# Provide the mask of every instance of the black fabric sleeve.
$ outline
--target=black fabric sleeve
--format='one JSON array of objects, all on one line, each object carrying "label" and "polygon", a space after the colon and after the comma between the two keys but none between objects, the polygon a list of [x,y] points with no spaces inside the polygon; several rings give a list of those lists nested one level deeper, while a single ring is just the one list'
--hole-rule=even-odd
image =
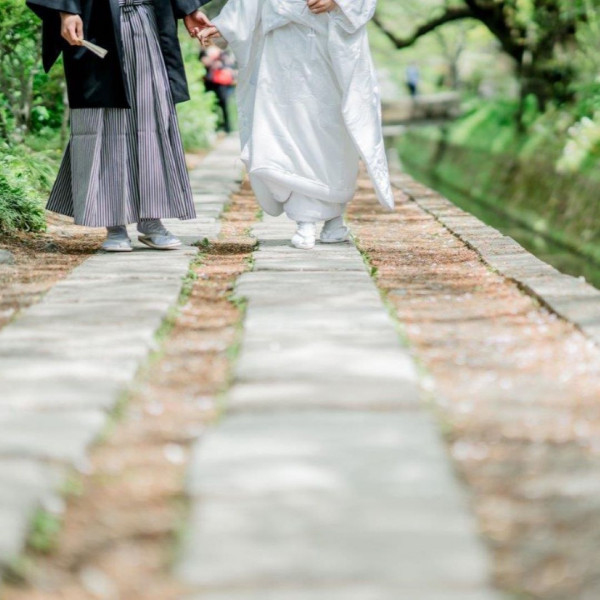
[{"label": "black fabric sleeve", "polygon": [[27,6],[43,19],[52,16],[52,13],[61,12],[65,12],[75,14],[81,14],[81,0],[27,0]]},{"label": "black fabric sleeve", "polygon": [[81,0],[27,0],[26,4],[34,13],[42,19],[43,35],[42,49],[44,70],[48,72],[57,59],[61,52],[64,44],[60,34],[61,25],[60,12],[65,12],[75,14],[81,14],[82,9]]},{"label": "black fabric sleeve", "polygon": [[172,0],[175,15],[177,18],[181,18],[194,12],[198,9],[205,4],[206,4],[211,0]]}]

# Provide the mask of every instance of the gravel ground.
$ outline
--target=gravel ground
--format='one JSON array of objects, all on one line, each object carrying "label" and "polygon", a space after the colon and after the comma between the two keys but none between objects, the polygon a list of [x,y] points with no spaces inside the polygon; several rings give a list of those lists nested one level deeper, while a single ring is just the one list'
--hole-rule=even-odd
[{"label": "gravel ground", "polygon": [[497,583],[520,597],[550,600],[594,600],[600,597],[600,425],[600,350],[570,324],[551,314],[513,284],[489,270],[469,248],[401,192],[397,193],[397,210],[390,215],[379,208],[368,184],[364,182],[349,215],[352,229],[373,267],[376,280],[402,325],[416,357],[425,370],[424,386],[440,417],[456,467],[472,491],[473,504],[483,533],[494,552]]}]

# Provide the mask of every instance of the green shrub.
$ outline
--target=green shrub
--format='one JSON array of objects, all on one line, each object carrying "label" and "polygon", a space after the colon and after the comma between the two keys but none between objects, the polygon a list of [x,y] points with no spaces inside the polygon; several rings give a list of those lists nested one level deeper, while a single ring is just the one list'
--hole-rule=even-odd
[{"label": "green shrub", "polygon": [[45,127],[60,128],[64,112],[63,96],[64,84],[60,67],[56,68],[48,75],[42,72],[41,53],[41,22],[22,0],[0,0],[0,81],[0,138],[8,142],[20,143],[26,134],[36,132]]},{"label": "green shrub", "polygon": [[0,158],[0,231],[9,232],[17,230],[32,231],[43,231],[46,226],[44,208],[42,196],[50,187],[54,171],[48,158],[40,155],[27,156],[25,151],[20,151],[25,156],[20,156],[13,154],[6,154]]},{"label": "green shrub", "polygon": [[200,49],[199,42],[186,36],[181,39],[182,50],[184,57],[190,92],[191,100],[178,105],[177,109],[181,133],[184,147],[187,152],[197,151],[209,147],[211,137],[215,129],[217,118],[214,112],[215,99],[213,94],[207,94],[204,89],[203,80],[204,68],[198,57]]}]

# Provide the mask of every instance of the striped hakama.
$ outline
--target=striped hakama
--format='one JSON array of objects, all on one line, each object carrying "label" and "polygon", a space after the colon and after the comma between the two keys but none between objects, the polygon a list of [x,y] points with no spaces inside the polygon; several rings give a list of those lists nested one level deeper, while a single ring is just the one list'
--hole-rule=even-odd
[{"label": "striped hakama", "polygon": [[73,109],[71,113],[71,138],[47,206],[48,210],[74,217],[76,224],[92,227],[105,227],[129,224],[151,218],[170,218],[193,219],[196,215],[175,108],[158,36],[158,29],[151,0],[120,0],[125,72],[131,108],[97,108]]}]

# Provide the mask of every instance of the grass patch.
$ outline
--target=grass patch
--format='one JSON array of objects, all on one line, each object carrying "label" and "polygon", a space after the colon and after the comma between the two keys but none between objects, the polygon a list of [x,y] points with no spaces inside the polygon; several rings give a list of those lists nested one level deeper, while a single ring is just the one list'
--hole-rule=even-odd
[{"label": "grass patch", "polygon": [[40,509],[36,512],[33,521],[29,541],[29,545],[34,551],[45,554],[50,553],[56,546],[61,528],[62,522],[59,517],[44,510]]},{"label": "grass patch", "polygon": [[9,161],[3,158],[0,162],[0,232],[12,232],[18,230],[37,232],[45,230],[46,226],[44,209],[42,203],[32,193],[23,175],[12,170],[8,170],[6,166]]}]

